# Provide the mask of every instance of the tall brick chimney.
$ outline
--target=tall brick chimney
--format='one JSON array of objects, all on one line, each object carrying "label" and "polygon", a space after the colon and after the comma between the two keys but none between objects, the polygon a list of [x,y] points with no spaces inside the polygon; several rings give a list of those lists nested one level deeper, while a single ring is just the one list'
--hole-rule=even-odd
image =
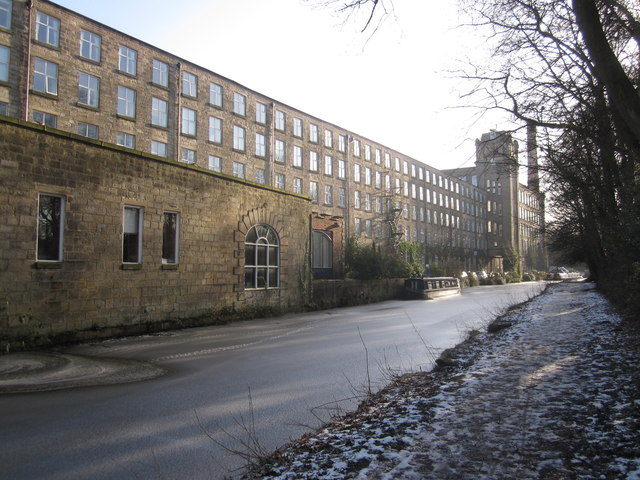
[{"label": "tall brick chimney", "polygon": [[536,125],[530,122],[527,126],[527,151],[528,173],[528,187],[539,193],[540,187],[538,168],[538,154]]}]

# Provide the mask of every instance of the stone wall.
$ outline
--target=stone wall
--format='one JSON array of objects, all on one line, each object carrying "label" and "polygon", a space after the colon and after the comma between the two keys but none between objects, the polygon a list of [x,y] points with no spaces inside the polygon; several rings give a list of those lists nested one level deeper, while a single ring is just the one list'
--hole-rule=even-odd
[{"label": "stone wall", "polygon": [[[201,315],[212,310],[240,310],[257,306],[270,306],[280,309],[298,309],[307,304],[310,291],[309,247],[310,243],[310,202],[306,197],[298,196],[187,165],[6,118],[0,120],[0,336],[8,337],[38,333],[47,334],[86,329],[133,325]],[[280,237],[280,289],[246,290],[244,286],[244,234],[257,223],[271,224]],[[39,193],[62,195],[65,199],[64,258],[62,262],[38,262],[35,258]],[[134,268],[122,263],[123,209],[126,204],[144,208],[142,262]],[[179,263],[165,266],[162,261],[162,218],[165,211],[178,212],[180,216]]]},{"label": "stone wall", "polygon": [[315,306],[320,309],[324,309],[349,306],[372,303],[388,300],[403,298],[404,290],[404,278],[392,279],[370,280],[364,281],[351,279],[337,280],[313,280],[313,301]]}]

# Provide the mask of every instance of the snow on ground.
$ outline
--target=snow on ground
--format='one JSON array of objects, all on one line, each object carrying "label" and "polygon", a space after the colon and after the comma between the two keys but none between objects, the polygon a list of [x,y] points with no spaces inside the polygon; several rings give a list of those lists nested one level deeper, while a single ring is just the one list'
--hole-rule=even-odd
[{"label": "snow on ground", "polygon": [[450,356],[454,366],[432,372],[405,375],[366,403],[356,412],[286,446],[264,462],[258,472],[246,477],[284,480],[301,479],[538,479],[551,480],[574,479],[640,479],[640,373],[638,369],[638,335],[610,310],[608,303],[589,283],[565,283],[552,286],[546,293],[507,315],[505,320],[514,325],[496,334],[483,333],[455,349]]}]

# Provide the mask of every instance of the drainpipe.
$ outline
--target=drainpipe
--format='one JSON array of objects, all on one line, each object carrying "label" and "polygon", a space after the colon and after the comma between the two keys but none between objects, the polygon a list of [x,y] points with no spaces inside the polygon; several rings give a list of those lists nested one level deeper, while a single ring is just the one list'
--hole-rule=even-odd
[{"label": "drainpipe", "polygon": [[267,112],[268,115],[267,120],[269,122],[268,129],[270,138],[268,146],[269,150],[267,157],[268,181],[270,186],[275,186],[275,102],[270,102],[270,112]]},{"label": "drainpipe", "polygon": [[346,198],[345,205],[345,226],[344,230],[345,242],[345,246],[350,237],[351,227],[350,223],[351,215],[350,216],[351,208],[351,197],[350,174],[352,166],[350,160],[350,146],[353,140],[353,136],[347,131],[346,159],[345,172],[345,194]]},{"label": "drainpipe", "polygon": [[177,100],[177,111],[176,115],[177,119],[176,132],[176,150],[175,155],[176,161],[181,161],[181,153],[180,149],[181,143],[181,120],[182,116],[181,107],[181,64],[179,61],[176,66],[177,68],[177,84],[176,88]]},{"label": "drainpipe", "polygon": [[28,0],[26,3],[26,8],[28,9],[27,42],[26,68],[25,83],[24,88],[25,98],[23,107],[24,111],[24,116],[23,120],[28,122],[29,118],[29,95],[30,73],[31,63],[30,65],[31,55],[31,47],[32,25],[32,14],[33,4],[32,0]]}]

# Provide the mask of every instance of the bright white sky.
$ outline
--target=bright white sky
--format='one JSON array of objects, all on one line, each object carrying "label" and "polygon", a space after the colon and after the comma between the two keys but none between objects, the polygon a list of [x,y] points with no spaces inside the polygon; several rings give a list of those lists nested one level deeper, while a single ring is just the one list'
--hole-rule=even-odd
[{"label": "bright white sky", "polygon": [[429,1],[393,0],[394,13],[374,36],[360,33],[364,20],[342,25],[343,19],[327,9],[315,8],[300,0],[62,0],[55,0],[59,4],[222,75],[281,102],[366,137],[440,169],[472,165],[475,153],[474,140],[491,128],[507,129],[507,117],[494,114],[478,120],[473,110],[456,108],[463,103],[456,91],[460,83],[446,72],[458,67],[457,62],[484,42],[480,39],[469,38],[459,29],[456,2],[452,0]]}]

